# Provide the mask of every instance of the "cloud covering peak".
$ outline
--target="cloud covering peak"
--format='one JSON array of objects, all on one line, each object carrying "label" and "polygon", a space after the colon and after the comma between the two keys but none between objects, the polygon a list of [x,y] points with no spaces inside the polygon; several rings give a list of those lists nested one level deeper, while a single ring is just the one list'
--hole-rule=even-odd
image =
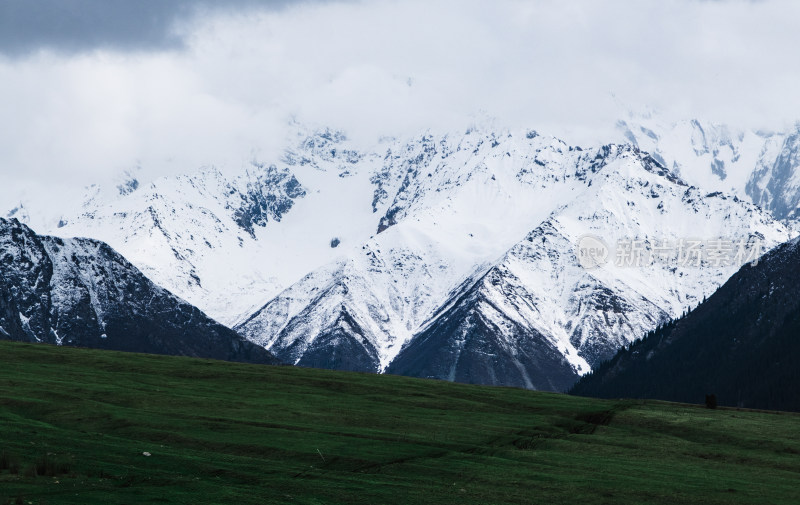
[{"label": "cloud covering peak", "polygon": [[606,142],[615,122],[632,109],[657,109],[669,119],[698,118],[754,128],[776,128],[800,118],[800,103],[793,98],[800,87],[800,68],[793,63],[793,52],[800,42],[795,20],[800,19],[800,1],[606,0],[530,0],[376,0],[364,1],[170,0],[2,0],[0,10],[0,199],[19,184],[37,185],[45,181],[87,185],[105,174],[142,166],[142,178],[189,171],[202,165],[242,164],[267,152],[286,135],[288,120],[342,129],[364,143],[383,135],[398,136],[430,129],[465,129],[477,114],[492,117],[505,128],[531,127],[577,143]]}]

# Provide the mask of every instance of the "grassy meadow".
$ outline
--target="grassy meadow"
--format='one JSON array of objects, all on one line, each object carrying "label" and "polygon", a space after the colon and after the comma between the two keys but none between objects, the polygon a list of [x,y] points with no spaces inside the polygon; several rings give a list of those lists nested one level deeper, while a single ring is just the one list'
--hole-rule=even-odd
[{"label": "grassy meadow", "polygon": [[705,408],[657,401],[599,400],[516,389],[462,385],[437,381],[298,368],[234,364],[215,361],[0,342],[0,504],[256,504],[279,503],[318,504],[504,504],[508,503],[585,504],[617,503],[800,504],[800,414]]}]

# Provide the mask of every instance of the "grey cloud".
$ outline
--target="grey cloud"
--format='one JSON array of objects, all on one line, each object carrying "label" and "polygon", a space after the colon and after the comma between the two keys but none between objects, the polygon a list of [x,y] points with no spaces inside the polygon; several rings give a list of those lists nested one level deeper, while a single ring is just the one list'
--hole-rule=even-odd
[{"label": "grey cloud", "polygon": [[183,41],[179,28],[181,24],[192,20],[194,16],[206,14],[210,12],[251,9],[280,9],[294,2],[287,0],[229,0],[224,2],[211,0],[1,0],[0,5],[0,53],[10,57],[22,57],[42,49],[46,49],[68,54],[101,49],[109,49],[121,51],[143,51],[176,49],[182,47]]},{"label": "grey cloud", "polygon": [[[142,0],[125,12],[119,0],[26,0],[31,5],[9,23],[11,7],[22,5],[18,0],[0,0],[0,75],[0,199],[20,200],[18,187],[85,185],[141,163],[143,180],[159,175],[180,173],[202,165],[235,166],[279,148],[286,131],[284,119],[292,116],[302,123],[345,129],[352,140],[369,145],[379,136],[414,134],[426,129],[455,131],[472,122],[479,111],[496,118],[500,127],[532,127],[578,144],[604,143],[614,138],[609,128],[629,111],[656,110],[664,121],[695,118],[751,128],[782,129],[784,122],[800,118],[800,102],[792,99],[800,85],[800,68],[787,63],[787,51],[799,44],[796,19],[800,19],[800,2],[785,0],[765,2],[731,1],[523,0],[317,0],[296,8],[280,1]],[[1,53],[28,54],[40,47],[58,47],[63,51],[55,56],[4,58]],[[96,47],[117,48],[100,56],[75,53]],[[88,18],[58,25],[65,12]],[[181,45],[185,33],[185,50],[148,52]]]}]

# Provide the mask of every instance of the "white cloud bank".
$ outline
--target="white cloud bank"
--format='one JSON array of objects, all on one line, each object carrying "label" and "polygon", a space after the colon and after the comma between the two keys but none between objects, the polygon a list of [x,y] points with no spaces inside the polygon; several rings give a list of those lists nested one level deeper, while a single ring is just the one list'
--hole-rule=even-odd
[{"label": "white cloud bank", "polygon": [[141,163],[144,178],[190,170],[204,164],[240,164],[271,149],[282,138],[287,118],[337,127],[366,142],[380,135],[397,135],[429,128],[462,128],[477,114],[493,115],[503,127],[527,126],[582,142],[599,139],[628,108],[653,107],[670,117],[698,117],[752,127],[779,127],[800,118],[800,70],[795,53],[800,41],[795,21],[800,18],[800,2],[787,1],[560,1],[380,0],[376,1],[303,3],[278,10],[247,8],[224,12],[208,11],[180,25],[183,47],[131,52],[100,50],[70,54],[42,50],[24,57],[0,58],[0,205],[7,208],[23,186],[83,185]]}]

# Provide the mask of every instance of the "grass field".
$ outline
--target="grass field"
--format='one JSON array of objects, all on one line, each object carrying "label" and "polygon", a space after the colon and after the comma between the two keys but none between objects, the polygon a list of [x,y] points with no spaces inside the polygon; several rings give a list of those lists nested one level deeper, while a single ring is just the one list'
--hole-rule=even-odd
[{"label": "grass field", "polygon": [[581,504],[608,503],[799,504],[800,500],[800,415],[718,409],[645,401],[605,401],[513,389],[470,386],[434,381],[306,369],[245,365],[199,360],[0,342],[0,504],[119,504],[410,503],[494,504],[509,503]]}]

